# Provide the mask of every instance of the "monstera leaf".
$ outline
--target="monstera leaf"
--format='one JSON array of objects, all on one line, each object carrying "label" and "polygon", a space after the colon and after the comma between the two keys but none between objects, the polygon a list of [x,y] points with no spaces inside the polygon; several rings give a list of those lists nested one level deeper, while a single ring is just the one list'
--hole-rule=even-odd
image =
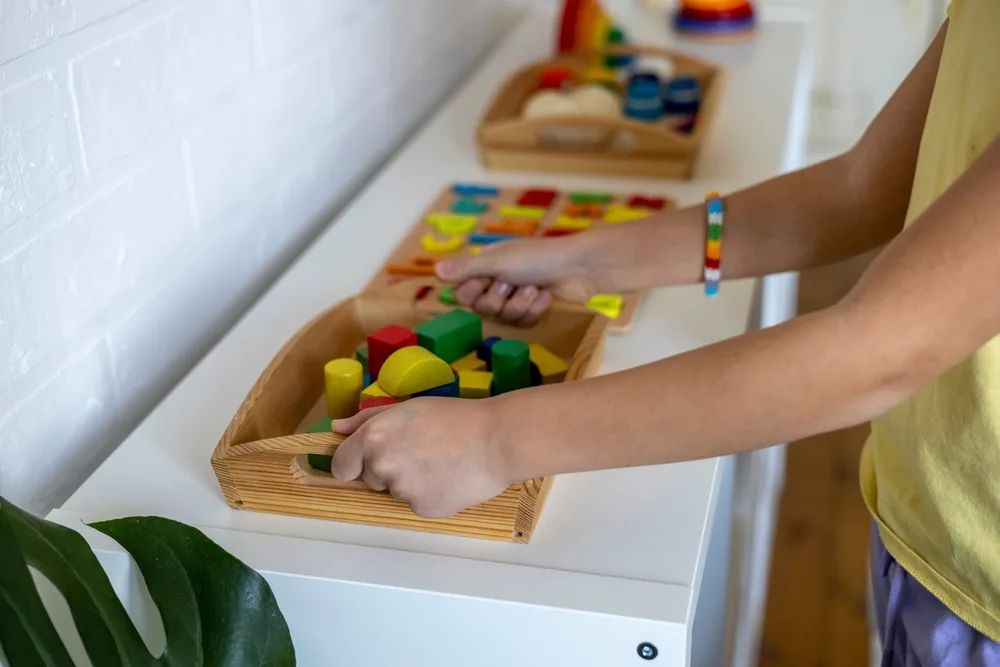
[{"label": "monstera leaf", "polygon": [[69,528],[35,517],[0,498],[0,647],[10,667],[73,667],[73,663],[45,609],[27,567],[32,566],[44,575],[65,597],[91,663],[101,667],[210,667],[235,666],[288,667],[295,665],[295,654],[288,629],[266,580],[192,527],[159,517],[134,517],[95,523],[90,526],[116,540],[135,560],[161,616],[167,645],[161,657],[152,656],[115,593],[102,567],[83,537]]}]

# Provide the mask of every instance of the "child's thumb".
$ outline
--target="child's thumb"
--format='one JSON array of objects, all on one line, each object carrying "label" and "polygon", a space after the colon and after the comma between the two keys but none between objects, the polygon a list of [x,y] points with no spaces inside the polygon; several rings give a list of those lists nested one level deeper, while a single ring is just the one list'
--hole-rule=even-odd
[{"label": "child's thumb", "polygon": [[437,263],[435,269],[438,278],[444,281],[458,283],[475,277],[493,277],[498,269],[497,260],[488,254],[481,254],[475,256],[456,258],[452,260]]}]

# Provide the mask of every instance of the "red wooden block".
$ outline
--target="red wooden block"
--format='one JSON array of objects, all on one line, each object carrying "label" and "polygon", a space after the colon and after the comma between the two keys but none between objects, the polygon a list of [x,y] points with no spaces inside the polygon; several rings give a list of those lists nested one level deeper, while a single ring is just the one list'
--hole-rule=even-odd
[{"label": "red wooden block", "polygon": [[396,399],[386,396],[373,396],[361,400],[359,406],[359,411],[372,408],[395,404],[397,403]]},{"label": "red wooden block", "polygon": [[659,210],[665,207],[665,199],[662,197],[648,197],[636,195],[629,200],[627,205],[630,207],[641,208],[645,208],[653,210]]},{"label": "red wooden block", "polygon": [[369,354],[369,372],[373,382],[377,380],[381,367],[389,356],[397,350],[405,347],[418,345],[418,338],[416,333],[408,329],[395,325],[389,325],[369,335],[367,339]]},{"label": "red wooden block", "polygon": [[583,230],[572,229],[554,228],[548,228],[543,233],[543,237],[559,237],[576,233]]},{"label": "red wooden block", "polygon": [[524,192],[518,200],[518,206],[542,207],[545,208],[549,207],[557,196],[557,192],[553,190],[539,189],[532,189]]}]

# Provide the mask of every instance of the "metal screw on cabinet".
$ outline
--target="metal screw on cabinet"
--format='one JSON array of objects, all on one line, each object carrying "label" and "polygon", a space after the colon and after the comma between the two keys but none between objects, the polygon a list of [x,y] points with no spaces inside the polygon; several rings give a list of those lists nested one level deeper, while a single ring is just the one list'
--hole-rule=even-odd
[{"label": "metal screw on cabinet", "polygon": [[658,655],[658,649],[652,644],[648,642],[643,642],[637,648],[637,652],[639,656],[645,660],[654,660]]}]

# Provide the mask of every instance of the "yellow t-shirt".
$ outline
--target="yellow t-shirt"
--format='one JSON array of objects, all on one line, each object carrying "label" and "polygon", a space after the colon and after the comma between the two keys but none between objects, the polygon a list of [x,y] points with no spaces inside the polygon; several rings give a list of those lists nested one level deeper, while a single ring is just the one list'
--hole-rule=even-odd
[{"label": "yellow t-shirt", "polygon": [[[1000,337],[996,337],[960,364],[872,423],[872,432],[861,458],[861,484],[867,505],[879,524],[882,540],[896,560],[961,619],[993,640],[1000,641]],[[920,148],[906,224],[918,217],[962,174],[999,133],[1000,122],[1000,0],[952,0],[947,37]]]}]

